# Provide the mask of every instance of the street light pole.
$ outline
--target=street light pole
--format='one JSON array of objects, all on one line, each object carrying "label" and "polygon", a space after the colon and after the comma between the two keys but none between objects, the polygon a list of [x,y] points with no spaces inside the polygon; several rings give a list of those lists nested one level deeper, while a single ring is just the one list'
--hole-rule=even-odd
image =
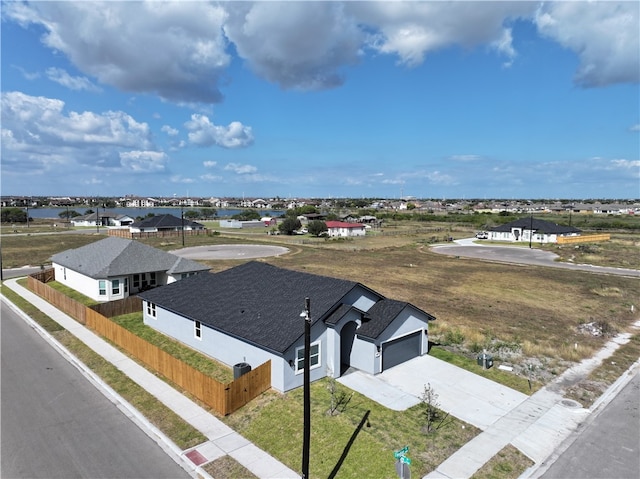
[{"label": "street light pole", "polygon": [[310,440],[310,331],[311,327],[310,304],[310,298],[306,297],[305,302],[304,319],[305,323],[304,332],[304,384],[303,399],[304,405],[303,428],[302,475],[302,479],[309,479],[309,462]]}]

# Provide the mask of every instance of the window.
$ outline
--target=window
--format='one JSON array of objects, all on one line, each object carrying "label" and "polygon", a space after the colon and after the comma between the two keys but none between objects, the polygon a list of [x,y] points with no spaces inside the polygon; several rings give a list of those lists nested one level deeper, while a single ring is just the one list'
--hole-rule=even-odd
[{"label": "window", "polygon": [[155,286],[156,284],[156,272],[151,272],[150,275],[150,280],[149,282],[151,286]]},{"label": "window", "polygon": [[[310,369],[314,369],[320,366],[320,342],[316,342],[311,344],[310,349]],[[295,370],[297,374],[304,371],[304,346],[296,349],[296,366]]]},{"label": "window", "polygon": [[196,320],[194,323],[194,330],[195,336],[197,339],[201,339],[201,322]]},{"label": "window", "polygon": [[111,281],[112,289],[112,295],[119,295],[120,293],[120,281],[119,279],[115,279]]},{"label": "window", "polygon": [[129,290],[128,289],[128,278],[124,278],[124,293],[127,294]]},{"label": "window", "polygon": [[66,272],[66,268],[63,268],[63,277],[65,281],[67,279]]},{"label": "window", "polygon": [[133,287],[135,290],[139,289],[140,285],[140,275],[138,274],[134,274],[133,277]]},{"label": "window", "polygon": [[147,302],[147,315],[153,318],[156,318],[156,305],[153,303]]},{"label": "window", "polygon": [[105,296],[107,292],[106,291],[106,281],[104,280],[99,280],[99,295],[101,296]]}]

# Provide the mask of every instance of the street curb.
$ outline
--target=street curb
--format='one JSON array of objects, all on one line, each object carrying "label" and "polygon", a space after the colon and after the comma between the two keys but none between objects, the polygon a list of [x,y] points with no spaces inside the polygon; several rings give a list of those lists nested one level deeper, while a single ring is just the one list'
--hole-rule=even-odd
[{"label": "street curb", "polygon": [[[20,317],[84,376],[110,401],[128,418],[159,446],[166,454],[193,478],[214,479],[200,467],[196,467],[185,460],[181,449],[169,438],[150,422],[134,407],[107,384],[47,331],[4,295],[0,293],[1,300]],[[4,282],[4,286],[19,294]]]}]

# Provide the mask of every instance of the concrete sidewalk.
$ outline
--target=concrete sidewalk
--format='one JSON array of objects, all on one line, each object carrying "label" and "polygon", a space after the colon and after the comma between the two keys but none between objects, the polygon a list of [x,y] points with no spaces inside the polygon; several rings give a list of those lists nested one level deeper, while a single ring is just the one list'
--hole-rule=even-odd
[{"label": "concrete sidewalk", "polygon": [[[181,466],[189,468],[202,477],[210,476],[200,467],[227,454],[256,476],[263,479],[284,479],[301,477],[298,473],[290,469],[234,431],[214,416],[112,346],[76,321],[30,291],[16,283],[16,279],[10,279],[4,282],[4,286],[14,291],[61,325],[77,338],[98,354],[114,365],[210,440],[189,450],[181,451],[164,435],[143,419],[144,425],[170,450],[176,452],[182,461]],[[124,399],[118,396],[120,402],[129,410],[135,410]],[[3,297],[19,314],[31,321],[24,313]],[[94,380],[100,382],[92,372],[79,363]],[[117,396],[105,383],[100,384],[110,391],[110,395]],[[60,344],[55,347],[64,349]]]}]

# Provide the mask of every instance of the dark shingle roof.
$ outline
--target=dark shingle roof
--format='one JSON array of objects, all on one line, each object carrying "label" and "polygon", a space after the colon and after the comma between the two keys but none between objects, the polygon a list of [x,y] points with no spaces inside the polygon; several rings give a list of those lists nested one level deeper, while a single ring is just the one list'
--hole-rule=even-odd
[{"label": "dark shingle roof", "polygon": [[500,232],[510,232],[513,227],[526,229],[528,230],[532,228],[534,232],[537,232],[541,234],[560,234],[579,233],[582,231],[573,227],[559,225],[545,220],[533,219],[525,217],[496,227],[491,228],[487,231]]},{"label": "dark shingle roof", "polygon": [[[136,222],[131,225],[132,226],[140,229],[145,228],[170,229],[181,228],[183,224],[183,219],[169,214],[165,214],[161,215],[155,215]],[[204,228],[203,224],[184,219],[184,226],[194,228]]]},{"label": "dark shingle roof", "polygon": [[214,274],[201,274],[139,294],[142,298],[172,312],[191,319],[274,352],[282,354],[304,334],[304,322],[300,315],[304,308],[305,297],[311,298],[311,319],[314,324],[341,302],[344,296],[360,284],[355,282],[279,268],[262,262],[254,261]]},{"label": "dark shingle roof", "polygon": [[206,271],[211,269],[205,265],[189,260],[174,255],[133,240],[116,237],[110,237],[79,248],[65,251],[52,256],[52,262],[95,279],[100,279],[146,272],[167,271],[171,274],[185,272]]},{"label": "dark shingle roof", "polygon": [[[407,307],[414,307],[410,303],[389,299],[383,299],[374,304],[365,314],[362,325],[356,331],[357,335],[373,339],[377,338],[401,312]],[[435,320],[435,317],[423,311],[418,310],[425,314],[429,320]]]}]

